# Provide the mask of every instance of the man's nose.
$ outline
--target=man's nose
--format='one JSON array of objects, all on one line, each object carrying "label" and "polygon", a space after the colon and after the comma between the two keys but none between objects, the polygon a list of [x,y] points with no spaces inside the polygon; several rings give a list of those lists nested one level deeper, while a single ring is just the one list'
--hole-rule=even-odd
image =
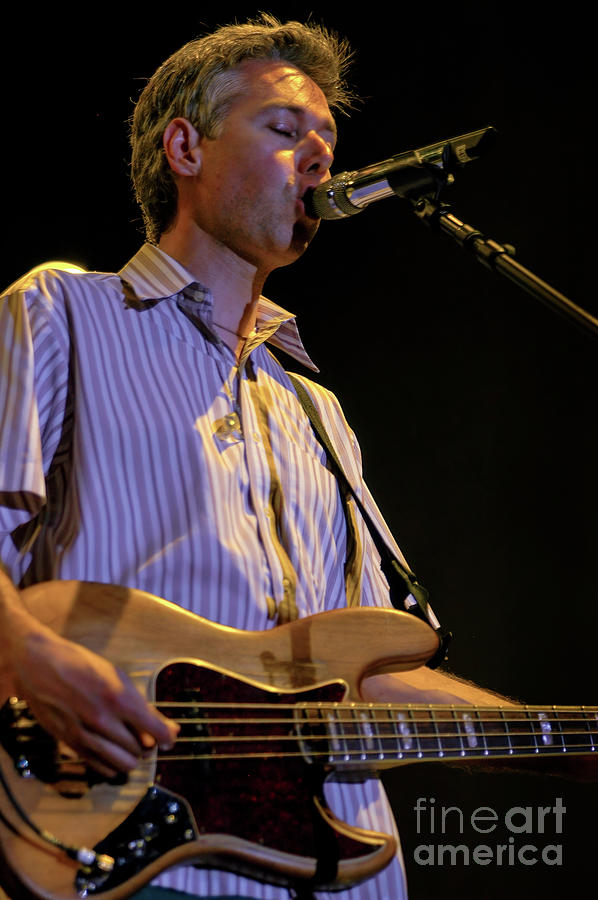
[{"label": "man's nose", "polygon": [[327,172],[332,164],[334,157],[333,149],[331,143],[325,140],[325,138],[317,132],[312,130],[305,136],[301,150],[301,158],[299,164],[299,168],[302,174],[306,174],[312,172],[319,174],[323,174]]}]

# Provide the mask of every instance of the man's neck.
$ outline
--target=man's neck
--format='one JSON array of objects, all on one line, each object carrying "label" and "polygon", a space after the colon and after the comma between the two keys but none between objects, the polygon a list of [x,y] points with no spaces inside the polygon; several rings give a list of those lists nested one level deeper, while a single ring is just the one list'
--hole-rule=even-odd
[{"label": "man's neck", "polygon": [[161,236],[158,247],[178,261],[205,287],[209,289],[213,297],[213,321],[225,330],[221,337],[230,346],[236,343],[235,335],[248,335],[255,326],[257,305],[265,279],[254,266],[242,259],[229,249],[198,228],[184,229],[176,226]]}]

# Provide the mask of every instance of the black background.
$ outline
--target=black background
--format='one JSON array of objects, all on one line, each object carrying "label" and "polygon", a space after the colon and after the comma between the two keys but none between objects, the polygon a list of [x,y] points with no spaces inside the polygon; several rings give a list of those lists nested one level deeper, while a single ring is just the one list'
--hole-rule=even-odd
[{"label": "black background", "polygon": [[[500,276],[488,272],[448,239],[433,235],[404,202],[393,197],[350,220],[323,224],[317,240],[300,263],[271,277],[267,294],[298,314],[303,338],[324,383],[338,395],[362,445],[367,479],[412,566],[430,590],[437,614],[454,632],[452,670],[483,685],[532,703],[596,703],[594,648],[598,621],[594,568],[596,537],[596,340]],[[398,5],[368,9],[273,3],[268,9],[284,19],[314,17],[348,37],[357,52],[352,81],[364,100],[350,119],[343,119],[335,170],[353,169],[406,150],[491,124],[500,131],[497,146],[486,159],[465,168],[448,195],[458,216],[493,238],[514,244],[521,262],[596,316],[598,307],[589,278],[595,237],[591,212],[595,193],[590,28],[578,3],[563,8],[508,4],[428,5],[406,11]],[[39,262],[62,258],[96,270],[116,270],[133,254],[144,237],[128,183],[127,119],[145,78],[178,46],[216,25],[256,14],[253,4],[178,4],[148,12],[130,4],[100,6],[87,13],[17,11],[5,30],[2,113],[4,253],[0,275],[4,286]],[[432,764],[394,770],[385,777],[400,824],[413,900],[442,893],[444,897],[523,898],[532,890],[560,896],[574,875],[591,891],[597,786],[538,776],[469,774]],[[563,866],[417,866],[412,853],[418,843],[507,844],[508,830],[479,835],[466,822],[464,834],[417,835],[414,808],[417,797],[435,798],[436,806],[459,806],[467,816],[478,806],[492,807],[501,819],[512,806],[551,806],[559,795],[567,808],[563,835],[554,835],[554,818],[547,820],[546,834],[515,835],[516,845],[563,843]]]}]

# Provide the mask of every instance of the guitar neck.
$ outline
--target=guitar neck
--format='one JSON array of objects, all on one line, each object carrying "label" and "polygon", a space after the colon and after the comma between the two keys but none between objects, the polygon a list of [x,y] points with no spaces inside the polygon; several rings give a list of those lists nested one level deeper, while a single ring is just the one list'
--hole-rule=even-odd
[{"label": "guitar neck", "polygon": [[563,707],[548,706],[502,707],[353,704],[340,704],[301,707],[311,737],[304,741],[304,749],[315,761],[323,755],[317,737],[325,732],[327,762],[336,766],[371,767],[389,766],[411,761],[552,756],[567,754],[591,754],[598,749],[598,707],[571,706]]}]

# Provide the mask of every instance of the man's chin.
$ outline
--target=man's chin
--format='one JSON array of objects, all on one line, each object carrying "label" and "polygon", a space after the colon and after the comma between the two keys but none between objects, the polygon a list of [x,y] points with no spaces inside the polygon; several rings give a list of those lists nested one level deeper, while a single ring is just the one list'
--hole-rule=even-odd
[{"label": "man's chin", "polygon": [[297,250],[299,255],[303,254],[315,236],[320,224],[320,220],[312,219],[305,217],[295,223],[291,245],[292,248]]},{"label": "man's chin", "polygon": [[260,268],[260,262],[265,264],[265,268],[270,271],[290,265],[300,258],[308,248],[319,227],[319,220],[306,219],[295,221],[289,236],[288,232],[283,243],[278,241],[278,245],[270,248],[271,252],[260,260],[249,259]]}]

